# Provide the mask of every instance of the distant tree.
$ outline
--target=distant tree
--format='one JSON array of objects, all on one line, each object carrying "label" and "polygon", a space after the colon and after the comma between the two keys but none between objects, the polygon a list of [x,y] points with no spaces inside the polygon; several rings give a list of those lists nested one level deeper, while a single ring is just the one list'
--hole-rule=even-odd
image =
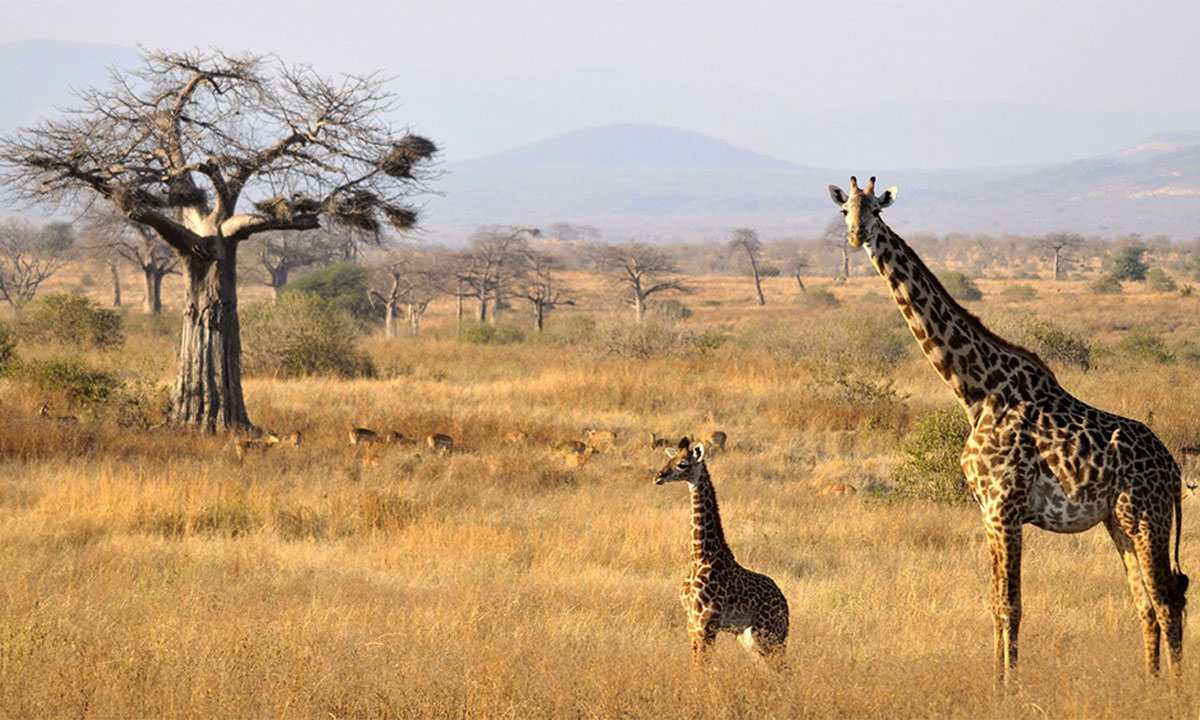
[{"label": "distant tree", "polygon": [[489,321],[489,307],[492,311],[490,321],[495,322],[495,312],[503,308],[506,288],[513,275],[516,261],[527,250],[529,238],[540,236],[540,231],[535,228],[512,226],[494,226],[480,229],[471,237],[471,248],[459,256],[458,269],[455,275],[460,287],[467,290],[458,297],[473,297],[479,300],[477,319],[481,323]]},{"label": "distant tree", "polygon": [[47,233],[23,220],[11,219],[0,223],[0,298],[9,304],[17,315],[34,298],[40,285],[62,267],[62,258],[47,246]]},{"label": "distant tree", "polygon": [[74,247],[76,240],[72,224],[64,222],[49,222],[42,228],[43,237],[41,245],[46,252],[58,256],[62,256]]},{"label": "distant tree", "polygon": [[559,266],[553,256],[527,248],[517,260],[513,295],[530,303],[534,312],[535,328],[536,332],[543,332],[546,313],[561,305],[573,305],[574,301],[566,296],[553,282],[553,271]]},{"label": "distant tree", "polygon": [[366,321],[376,317],[369,296],[369,270],[362,266],[348,263],[344,263],[316,270],[303,275],[287,284],[280,292],[280,297],[292,293],[305,293],[315,295],[323,299],[331,309],[344,312],[357,319]]},{"label": "distant tree", "polygon": [[370,296],[373,302],[383,306],[385,337],[395,338],[395,318],[399,307],[404,305],[406,320],[411,335],[418,336],[421,321],[429,305],[438,293],[439,279],[436,275],[437,270],[428,253],[423,253],[415,248],[407,247],[393,251],[375,271]]},{"label": "distant tree", "polygon": [[1143,258],[1147,251],[1147,247],[1139,243],[1122,246],[1114,257],[1111,275],[1116,280],[1132,280],[1139,281],[1144,280],[1149,266]]},{"label": "distant tree", "polygon": [[792,256],[789,262],[790,269],[797,281],[799,288],[802,292],[807,291],[802,279],[802,274],[807,271],[811,263],[809,256],[805,253],[798,253]]},{"label": "distant tree", "polygon": [[846,234],[846,222],[839,216],[835,216],[826,226],[822,238],[823,243],[835,251],[840,251],[842,259],[842,272],[841,277],[849,279],[850,263],[849,245]]},{"label": "distant tree", "polygon": [[345,247],[340,241],[341,237],[318,231],[301,231],[289,233],[279,232],[264,233],[253,240],[252,251],[265,275],[265,284],[271,287],[276,297],[288,283],[292,271],[317,265],[327,265],[339,256],[346,262],[353,262],[345,257]]},{"label": "distant tree", "polygon": [[116,272],[116,259],[135,265],[142,274],[144,283],[143,313],[156,314],[162,311],[161,290],[162,280],[167,274],[178,273],[178,257],[159,235],[148,226],[132,220],[111,208],[93,208],[85,217],[86,248],[98,259],[110,264],[114,285],[114,305],[119,304],[119,277]]},{"label": "distant tree", "polygon": [[1076,260],[1073,253],[1083,246],[1084,240],[1082,236],[1074,233],[1064,232],[1055,232],[1043,236],[1036,241],[1037,247],[1052,254],[1052,261],[1053,279],[1057,281],[1062,280],[1064,272],[1072,266]]},{"label": "distant tree", "polygon": [[763,245],[755,231],[749,228],[738,228],[733,230],[728,246],[731,252],[744,253],[750,264],[753,276],[759,306],[765,305],[765,300],[761,286],[761,281],[759,269],[759,264],[762,258]]},{"label": "distant tree", "polygon": [[665,276],[679,274],[678,266],[663,251],[641,242],[630,241],[620,245],[598,245],[593,250],[597,264],[608,277],[610,285],[619,290],[634,309],[639,323],[644,321],[647,310],[647,300],[654,295],[666,292],[688,293],[692,290],[679,280],[666,278]]},{"label": "distant tree", "polygon": [[145,54],[143,66],[133,71],[114,70],[110,87],[79,92],[80,105],[60,117],[0,138],[0,179],[19,200],[74,203],[93,195],[105,200],[130,219],[152,228],[178,255],[185,286],[178,370],[167,421],[211,430],[250,427],[241,385],[241,343],[237,307],[237,253],[240,243],[262,232],[316,229],[323,218],[375,235],[383,220],[402,230],[414,226],[418,214],[407,203],[430,176],[425,169],[438,148],[429,140],[395,130],[386,119],[395,101],[378,75],[325,78],[305,65],[289,66],[275,58],[210,52]]},{"label": "distant tree", "polygon": [[559,221],[551,224],[547,229],[548,236],[565,241],[594,241],[599,239],[600,235],[599,229],[591,225],[577,224]]}]

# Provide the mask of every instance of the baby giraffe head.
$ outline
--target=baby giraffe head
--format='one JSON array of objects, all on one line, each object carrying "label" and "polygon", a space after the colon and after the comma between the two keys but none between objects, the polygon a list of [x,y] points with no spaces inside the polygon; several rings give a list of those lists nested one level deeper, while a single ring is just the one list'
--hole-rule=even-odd
[{"label": "baby giraffe head", "polygon": [[677,449],[665,448],[666,453],[670,459],[658,474],[655,480],[655,484],[660,485],[668,482],[685,481],[693,485],[699,483],[704,470],[704,448],[702,443],[691,444],[689,438],[685,437],[680,440]]},{"label": "baby giraffe head", "polygon": [[880,222],[879,217],[881,210],[891,205],[897,196],[898,188],[892,187],[888,189],[880,196],[874,196],[875,177],[871,177],[865,190],[858,187],[856,178],[852,176],[849,195],[833,184],[828,187],[831,199],[839,206],[845,218],[850,246],[858,247],[874,236]]}]

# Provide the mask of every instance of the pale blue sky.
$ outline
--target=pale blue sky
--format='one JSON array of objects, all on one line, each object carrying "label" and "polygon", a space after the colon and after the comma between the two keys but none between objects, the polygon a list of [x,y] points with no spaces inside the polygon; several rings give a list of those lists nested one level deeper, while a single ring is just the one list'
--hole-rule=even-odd
[{"label": "pale blue sky", "polygon": [[824,166],[923,167],[998,165],[1058,161],[1107,152],[1161,130],[1200,129],[1200,94],[1193,91],[1200,60],[1200,3],[1192,2],[752,2],[453,2],[178,2],[174,1],[14,2],[4,1],[0,43],[33,38],[173,48],[206,46],[274,52],[289,60],[310,62],[326,73],[381,69],[394,76],[405,103],[401,118],[444,143],[448,160],[483,155],[578,127],[621,122],[652,123],[692,129],[793,162]]}]

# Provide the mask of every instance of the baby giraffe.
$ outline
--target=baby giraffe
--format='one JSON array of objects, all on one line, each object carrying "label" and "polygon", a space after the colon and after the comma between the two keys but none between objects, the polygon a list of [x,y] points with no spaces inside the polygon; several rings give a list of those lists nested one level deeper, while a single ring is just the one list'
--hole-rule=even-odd
[{"label": "baby giraffe", "polygon": [[691,537],[691,571],[681,588],[680,597],[687,619],[694,660],[697,665],[705,664],[718,630],[736,633],[743,647],[764,657],[775,670],[782,669],[789,623],[789,613],[786,599],[774,581],[767,576],[747,570],[737,563],[724,537],[714,489],[705,462],[705,450],[701,443],[692,444],[686,436],[680,442],[677,450],[666,449],[671,459],[657,475],[656,484],[683,480],[689,484],[692,501]]}]

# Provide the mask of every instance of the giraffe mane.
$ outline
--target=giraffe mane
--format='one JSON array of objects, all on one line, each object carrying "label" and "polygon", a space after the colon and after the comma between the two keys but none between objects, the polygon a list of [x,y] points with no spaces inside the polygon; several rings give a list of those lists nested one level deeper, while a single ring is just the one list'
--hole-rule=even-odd
[{"label": "giraffe mane", "polygon": [[982,336],[1003,350],[1022,356],[1035,364],[1039,369],[1048,374],[1049,378],[1057,383],[1057,378],[1053,371],[1037,353],[1002,337],[990,329],[974,314],[961,305],[946,289],[936,274],[932,272],[912,246],[880,219],[884,228],[910,251],[910,255],[924,275],[930,279],[935,291],[940,292],[945,301],[959,311],[968,324]]}]

